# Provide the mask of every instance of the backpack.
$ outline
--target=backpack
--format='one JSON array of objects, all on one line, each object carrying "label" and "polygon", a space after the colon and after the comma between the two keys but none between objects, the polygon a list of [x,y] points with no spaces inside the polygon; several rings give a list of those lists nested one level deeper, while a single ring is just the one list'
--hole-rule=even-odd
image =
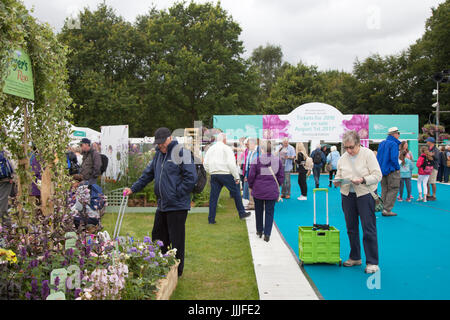
[{"label": "backpack", "polygon": [[4,152],[5,151],[1,151],[0,154],[0,179],[11,178],[13,173],[14,172],[10,163],[8,159],[5,157]]},{"label": "backpack", "polygon": [[69,152],[66,154],[68,167],[69,171],[69,175],[79,174],[80,168],[80,167],[78,164],[77,158],[76,158],[75,154]]},{"label": "backpack", "polygon": [[312,170],[314,165],[312,158],[308,156],[305,162],[305,166],[304,164],[305,169],[310,170]]},{"label": "backpack", "polygon": [[[207,181],[207,174],[205,169],[203,165],[199,159],[198,158],[194,158],[194,156],[191,152],[191,160],[192,162],[195,166],[197,177],[197,181],[194,186],[192,193],[193,193],[197,194],[202,192],[206,185]],[[180,168],[181,170],[181,166],[180,164]]]},{"label": "backpack", "polygon": [[320,150],[316,150],[313,157],[313,163],[316,164],[321,164],[322,162],[322,157],[321,152]]},{"label": "backpack", "polygon": [[430,160],[426,157],[424,157],[424,161],[421,167],[422,167],[423,171],[425,175],[430,175],[432,172],[434,168],[432,164],[432,161]]},{"label": "backpack", "polygon": [[107,156],[103,154],[100,154],[102,163],[100,170],[100,174],[104,174],[102,173],[106,172],[108,165],[109,160]]},{"label": "backpack", "polygon": [[[197,177],[197,181],[194,187],[192,192],[195,193],[201,193],[205,187],[207,182],[207,174],[205,169],[203,165],[199,159],[195,158],[195,160],[193,155],[192,154],[192,159],[194,163],[196,169]],[[198,162],[200,163],[196,163],[196,162]]]}]

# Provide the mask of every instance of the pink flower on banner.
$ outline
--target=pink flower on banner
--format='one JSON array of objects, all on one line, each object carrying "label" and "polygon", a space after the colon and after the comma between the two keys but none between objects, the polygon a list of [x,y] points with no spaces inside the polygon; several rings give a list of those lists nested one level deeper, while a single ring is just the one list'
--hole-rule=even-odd
[{"label": "pink flower on banner", "polygon": [[369,135],[369,119],[368,115],[353,115],[351,119],[349,120],[343,120],[342,122],[344,127],[344,131],[356,130],[355,131],[359,133],[360,139],[368,139]]},{"label": "pink flower on banner", "polygon": [[264,139],[269,139],[289,137],[289,135],[287,131],[287,129],[289,125],[289,120],[281,120],[278,115],[266,115],[264,116],[263,117],[263,133]]}]

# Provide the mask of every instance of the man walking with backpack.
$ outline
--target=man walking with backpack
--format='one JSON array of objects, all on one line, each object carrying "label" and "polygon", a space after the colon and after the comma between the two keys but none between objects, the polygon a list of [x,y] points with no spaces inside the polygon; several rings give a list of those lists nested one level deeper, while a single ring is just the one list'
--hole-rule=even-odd
[{"label": "man walking with backpack", "polygon": [[10,221],[8,215],[8,198],[11,193],[12,188],[13,184],[13,179],[12,179],[14,171],[10,162],[6,156],[5,151],[0,151],[0,217],[2,225],[9,224]]},{"label": "man walking with backpack", "polygon": [[178,269],[178,276],[182,276],[184,265],[185,239],[185,225],[187,214],[190,209],[191,199],[190,195],[196,185],[197,179],[196,167],[192,160],[190,151],[181,147],[175,139],[171,136],[171,131],[167,128],[163,127],[156,130],[155,135],[156,152],[153,159],[146,168],[140,178],[129,188],[124,189],[124,196],[141,191],[148,183],[154,180],[154,192],[157,198],[157,202],[158,206],[155,215],[152,233],[152,241],[161,240],[164,245],[161,249],[163,254],[167,252],[169,245],[177,249],[176,258],[181,260]]},{"label": "man walking with backpack", "polygon": [[313,160],[314,165],[313,168],[313,172],[315,183],[315,188],[319,188],[320,175],[322,167],[326,162],[326,158],[324,153],[322,152],[320,143],[319,145],[318,143],[315,150],[311,153],[311,157]]},{"label": "man walking with backpack", "polygon": [[102,161],[101,155],[95,150],[91,146],[91,142],[88,138],[83,138],[80,143],[83,157],[82,165],[81,166],[80,173],[82,177],[83,182],[87,182],[89,185],[96,184],[97,178],[101,175]]}]

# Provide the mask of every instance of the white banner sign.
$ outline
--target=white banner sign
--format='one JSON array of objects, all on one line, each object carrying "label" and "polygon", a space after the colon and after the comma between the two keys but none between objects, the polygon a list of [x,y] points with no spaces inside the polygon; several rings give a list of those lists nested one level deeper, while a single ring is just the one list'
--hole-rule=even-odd
[{"label": "white banner sign", "polygon": [[126,170],[128,167],[128,140],[129,134],[128,125],[120,125],[116,126],[101,126],[101,153],[106,155],[109,160],[107,169],[104,176],[109,179],[120,180],[120,177],[124,175]]}]

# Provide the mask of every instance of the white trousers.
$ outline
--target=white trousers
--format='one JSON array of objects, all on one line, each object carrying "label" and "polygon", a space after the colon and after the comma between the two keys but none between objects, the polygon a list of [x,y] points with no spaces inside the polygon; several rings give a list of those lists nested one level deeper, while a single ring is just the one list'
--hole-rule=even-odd
[{"label": "white trousers", "polygon": [[420,195],[421,193],[422,195],[422,184],[423,186],[423,195],[426,196],[428,192],[427,185],[430,175],[418,175],[417,183],[417,187]]}]

